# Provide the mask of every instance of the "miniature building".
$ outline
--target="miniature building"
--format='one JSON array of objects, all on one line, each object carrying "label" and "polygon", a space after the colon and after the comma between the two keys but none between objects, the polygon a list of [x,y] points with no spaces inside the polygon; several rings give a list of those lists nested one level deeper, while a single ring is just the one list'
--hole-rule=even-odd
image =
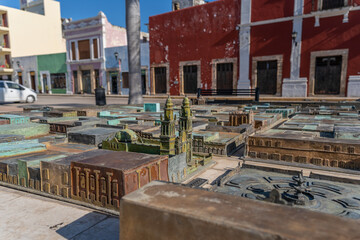
[{"label": "miniature building", "polygon": [[244,112],[242,111],[237,111],[235,112],[231,112],[229,115],[229,125],[232,126],[237,126],[245,124],[249,124],[253,125],[255,124],[254,119],[254,115],[253,111]]},{"label": "miniature building", "polygon": [[119,151],[134,152],[152,154],[160,154],[160,146],[159,141],[144,138],[140,138],[135,132],[129,129],[125,125],[125,129],[120,131],[115,134],[115,137],[108,138],[102,142],[102,149],[106,149],[115,151]]},{"label": "miniature building", "polygon": [[183,101],[183,102],[180,113],[179,126],[179,135],[177,143],[177,152],[178,154],[186,152],[187,157],[186,155],[187,162],[191,162],[192,158],[192,151],[193,151],[192,147],[193,143],[192,136],[192,112],[190,108],[190,102],[189,100],[186,96]]},{"label": "miniature building", "polygon": [[68,134],[68,140],[69,142],[85,144],[98,146],[101,142],[102,143],[105,139],[114,137],[117,132],[123,128],[112,126],[100,125],[96,125],[92,127],[89,126],[76,128],[76,127],[72,128],[71,130]]},{"label": "miniature building", "polygon": [[86,158],[93,157],[98,157],[102,155],[111,152],[109,151],[103,150],[97,149],[99,150],[94,150],[74,155],[52,161],[40,161],[41,186],[41,191],[43,191],[54,195],[61,196],[65,198],[70,198],[71,194],[70,167],[71,162],[75,162]]},{"label": "miniature building", "polygon": [[135,153],[122,152],[120,155],[117,151],[112,153],[106,154],[101,156],[89,158],[71,163],[71,195],[73,199],[88,202],[100,206],[113,209],[118,210],[120,200],[123,196],[140,188],[153,180],[159,180],[168,181],[168,156],[151,155]]},{"label": "miniature building", "polygon": [[224,132],[217,132],[201,131],[197,131],[199,132],[194,132],[193,137],[193,149],[194,153],[209,153],[217,155],[228,155],[235,151],[240,145],[244,143],[244,139],[243,135],[239,135],[238,133]]},{"label": "miniature building", "polygon": [[350,140],[326,138],[319,138],[309,134],[283,133],[273,133],[257,134],[248,138],[248,156],[251,158],[256,158],[299,163],[330,167],[335,167],[360,170],[360,143],[356,140]]}]

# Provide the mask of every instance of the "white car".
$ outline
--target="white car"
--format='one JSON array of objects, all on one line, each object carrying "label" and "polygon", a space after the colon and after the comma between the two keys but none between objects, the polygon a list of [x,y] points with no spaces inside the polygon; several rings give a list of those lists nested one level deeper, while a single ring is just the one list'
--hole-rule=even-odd
[{"label": "white car", "polygon": [[33,90],[11,81],[0,81],[0,103],[15,102],[23,102],[32,103],[36,101],[37,99],[37,93]]}]

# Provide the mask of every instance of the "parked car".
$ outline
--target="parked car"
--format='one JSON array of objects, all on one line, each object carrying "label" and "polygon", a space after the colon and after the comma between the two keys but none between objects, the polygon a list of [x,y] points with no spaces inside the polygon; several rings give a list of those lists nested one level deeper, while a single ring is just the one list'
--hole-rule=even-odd
[{"label": "parked car", "polygon": [[23,102],[32,103],[36,101],[37,99],[37,93],[33,90],[29,88],[23,86],[14,82],[8,81],[0,81],[0,103],[15,102]]}]

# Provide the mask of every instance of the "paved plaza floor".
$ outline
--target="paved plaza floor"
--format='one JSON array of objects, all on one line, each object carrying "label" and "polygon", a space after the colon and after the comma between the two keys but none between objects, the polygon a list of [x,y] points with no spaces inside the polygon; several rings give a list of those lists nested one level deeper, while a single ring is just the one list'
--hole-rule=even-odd
[{"label": "paved plaza floor", "polygon": [[84,240],[114,240],[119,239],[119,221],[118,217],[109,216],[77,205],[73,205],[27,193],[3,187],[0,187],[0,239],[33,240],[55,240],[59,239]]}]

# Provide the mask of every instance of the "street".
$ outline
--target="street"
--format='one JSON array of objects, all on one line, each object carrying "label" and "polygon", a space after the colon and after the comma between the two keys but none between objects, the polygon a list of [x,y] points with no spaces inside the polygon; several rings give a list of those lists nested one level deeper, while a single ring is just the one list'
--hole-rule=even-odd
[{"label": "street", "polygon": [[[95,95],[82,96],[84,95],[65,95],[61,96],[57,95],[38,95],[38,101],[33,104],[25,103],[20,103],[0,104],[0,113],[4,113],[18,111],[22,111],[22,108],[26,106],[48,106],[56,108],[64,108],[81,107],[85,108],[88,107],[95,106]],[[108,105],[127,104],[129,98],[122,96],[108,96],[106,100]],[[160,103],[164,103],[167,97],[159,98],[146,97],[143,102],[150,103],[154,103],[158,102]],[[173,99],[174,104],[180,104],[183,99]]]}]

